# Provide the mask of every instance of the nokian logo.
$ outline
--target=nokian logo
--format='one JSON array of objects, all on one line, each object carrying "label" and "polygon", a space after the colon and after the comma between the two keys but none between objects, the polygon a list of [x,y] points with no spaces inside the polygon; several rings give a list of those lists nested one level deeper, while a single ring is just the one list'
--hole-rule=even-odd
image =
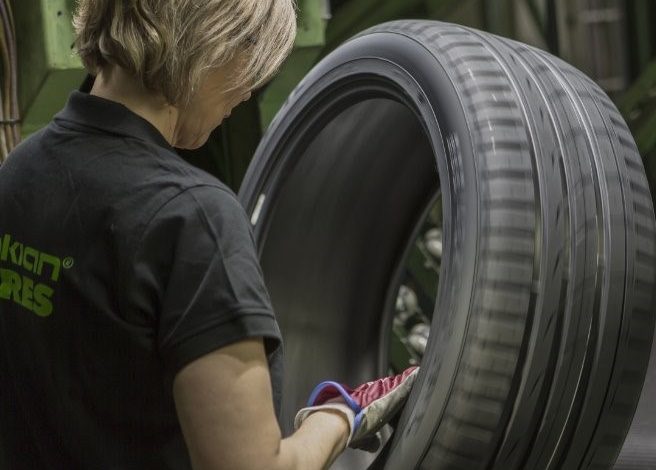
[{"label": "nokian logo", "polygon": [[12,235],[6,234],[0,238],[0,300],[12,301],[39,316],[46,317],[52,314],[53,310],[52,298],[54,291],[52,284],[59,281],[62,269],[70,269],[74,263],[72,258],[66,258],[62,260],[58,257],[38,250],[12,239]]}]

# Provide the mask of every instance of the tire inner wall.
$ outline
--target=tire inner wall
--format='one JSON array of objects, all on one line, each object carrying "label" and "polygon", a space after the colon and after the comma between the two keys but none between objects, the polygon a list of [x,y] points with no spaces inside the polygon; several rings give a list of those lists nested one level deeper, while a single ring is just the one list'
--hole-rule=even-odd
[{"label": "tire inner wall", "polygon": [[[283,431],[289,435],[296,411],[304,405],[313,387],[323,380],[334,380],[356,385],[387,371],[378,371],[380,325],[386,296],[395,267],[429,195],[439,187],[435,158],[423,128],[413,112],[404,105],[389,99],[377,98],[355,103],[324,125],[299,156],[290,155],[296,162],[276,195],[275,206],[266,216],[267,232],[263,238],[261,261],[265,278],[285,343],[285,379],[283,391]],[[364,468],[363,452],[347,455],[333,468]]]}]

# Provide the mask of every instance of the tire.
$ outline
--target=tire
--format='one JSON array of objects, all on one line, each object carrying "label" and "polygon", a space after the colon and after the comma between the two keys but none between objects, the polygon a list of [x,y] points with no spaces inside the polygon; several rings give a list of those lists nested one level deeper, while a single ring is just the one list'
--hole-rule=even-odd
[{"label": "tire", "polygon": [[431,196],[441,190],[444,219],[443,258],[431,334],[418,381],[388,447],[375,462],[360,453],[347,454],[333,468],[440,469],[559,469],[610,468],[620,451],[640,395],[651,350],[656,306],[656,224],[648,183],[633,138],[612,102],[594,82],[561,60],[529,46],[464,27],[432,21],[398,21],[374,27],[347,42],[319,63],[292,93],[263,138],[238,195],[251,216],[265,276],[286,343],[286,371],[282,417],[284,430],[314,384],[328,377],[354,383],[385,372],[385,331],[389,326],[392,279],[416,221]]}]

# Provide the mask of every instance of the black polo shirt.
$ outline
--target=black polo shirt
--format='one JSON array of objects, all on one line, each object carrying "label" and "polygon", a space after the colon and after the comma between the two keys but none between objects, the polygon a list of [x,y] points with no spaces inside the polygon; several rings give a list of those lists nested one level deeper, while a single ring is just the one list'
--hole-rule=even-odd
[{"label": "black polo shirt", "polygon": [[88,469],[182,469],[191,468],[172,399],[172,378],[191,361],[218,348],[246,338],[264,336],[269,356],[274,394],[279,399],[281,361],[280,336],[262,275],[248,218],[231,190],[218,180],[182,160],[152,125],[117,103],[75,91],[65,108],[49,126],[20,145],[0,169],[0,444],[8,468]]}]

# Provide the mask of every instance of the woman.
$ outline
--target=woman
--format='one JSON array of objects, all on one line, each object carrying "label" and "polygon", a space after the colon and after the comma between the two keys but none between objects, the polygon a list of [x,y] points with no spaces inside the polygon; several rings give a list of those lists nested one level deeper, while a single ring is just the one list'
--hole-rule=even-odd
[{"label": "woman", "polygon": [[349,442],[362,445],[397,410],[417,373],[412,371],[398,377],[367,384],[354,391],[325,384],[310,405],[297,415],[297,432],[283,439],[275,416],[280,386],[281,339],[259,265],[248,220],[234,194],[221,182],[181,160],[172,148],[199,148],[232,109],[272,76],[292,47],[296,28],[293,0],[79,0],[75,20],[77,49],[87,69],[97,77],[90,94],[75,92],[50,125],[23,143],[0,170],[0,375],[1,436],[9,468],[81,468],[310,469],[327,467]]}]

